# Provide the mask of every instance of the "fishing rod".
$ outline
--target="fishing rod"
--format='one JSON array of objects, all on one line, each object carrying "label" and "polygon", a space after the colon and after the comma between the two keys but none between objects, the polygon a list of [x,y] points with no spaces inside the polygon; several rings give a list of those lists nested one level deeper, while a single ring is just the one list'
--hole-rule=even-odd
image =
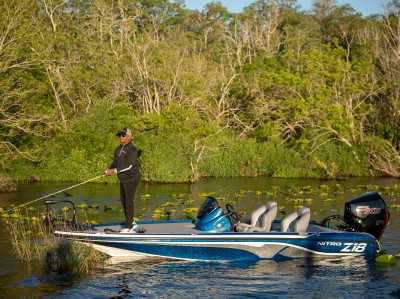
[{"label": "fishing rod", "polygon": [[31,201],[18,206],[8,210],[3,211],[2,213],[8,212],[21,207],[35,202],[46,198],[54,195],[65,191],[76,187],[87,183],[92,181],[103,177],[107,175],[105,174],[103,174],[98,176],[80,183],[69,187],[58,191],[47,195]]},{"label": "fishing rod", "polygon": [[[8,210],[2,211],[1,214],[7,212],[8,212],[35,202],[46,198],[65,191],[76,187],[87,183],[92,181],[103,177],[107,175],[106,173],[103,174],[98,176],[80,183],[69,187],[58,191],[39,198],[23,204]],[[115,172],[116,173],[121,173],[129,170],[133,167],[132,166],[131,164],[130,166],[126,168]]]}]

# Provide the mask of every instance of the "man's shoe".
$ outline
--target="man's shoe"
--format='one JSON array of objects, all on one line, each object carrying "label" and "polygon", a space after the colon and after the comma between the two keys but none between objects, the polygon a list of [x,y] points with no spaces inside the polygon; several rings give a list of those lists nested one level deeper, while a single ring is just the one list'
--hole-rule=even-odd
[{"label": "man's shoe", "polygon": [[134,221],[132,224],[132,229],[136,230],[138,228],[138,224]]}]

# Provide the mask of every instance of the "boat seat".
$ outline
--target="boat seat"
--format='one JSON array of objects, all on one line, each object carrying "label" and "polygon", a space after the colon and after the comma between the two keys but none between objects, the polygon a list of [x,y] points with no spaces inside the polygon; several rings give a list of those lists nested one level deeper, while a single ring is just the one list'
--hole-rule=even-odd
[{"label": "boat seat", "polygon": [[244,223],[238,223],[235,228],[236,231],[241,232],[269,232],[271,229],[272,222],[275,218],[277,214],[277,203],[273,201],[268,201],[266,204],[261,206],[252,212],[250,216],[250,224]]},{"label": "boat seat", "polygon": [[293,212],[282,219],[281,224],[281,231],[284,232],[305,232],[307,229],[309,224],[310,218],[310,209],[305,207],[303,207]]}]

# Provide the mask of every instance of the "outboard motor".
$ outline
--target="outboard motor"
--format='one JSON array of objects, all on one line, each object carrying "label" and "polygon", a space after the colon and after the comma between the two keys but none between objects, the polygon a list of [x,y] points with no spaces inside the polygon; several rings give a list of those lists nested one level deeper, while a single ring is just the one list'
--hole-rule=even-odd
[{"label": "outboard motor", "polygon": [[387,207],[382,197],[377,192],[370,192],[357,197],[345,203],[344,219],[348,225],[357,231],[366,232],[374,236],[378,240],[380,239],[388,223],[390,215]]},{"label": "outboard motor", "polygon": [[195,228],[202,231],[217,232],[223,232],[228,230],[232,227],[229,219],[223,212],[222,208],[218,204],[217,200],[213,197],[207,197],[207,198],[200,209],[197,216],[195,220],[194,219]]}]

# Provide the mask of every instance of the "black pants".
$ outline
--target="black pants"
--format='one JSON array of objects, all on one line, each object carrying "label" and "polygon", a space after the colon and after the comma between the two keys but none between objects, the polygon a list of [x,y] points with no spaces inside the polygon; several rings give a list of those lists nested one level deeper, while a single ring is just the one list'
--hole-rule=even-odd
[{"label": "black pants", "polygon": [[134,217],[134,198],[136,189],[139,183],[139,181],[133,181],[135,182],[121,183],[120,184],[120,192],[121,200],[124,210],[126,222],[125,223],[125,227],[128,228],[132,228],[132,225]]}]

